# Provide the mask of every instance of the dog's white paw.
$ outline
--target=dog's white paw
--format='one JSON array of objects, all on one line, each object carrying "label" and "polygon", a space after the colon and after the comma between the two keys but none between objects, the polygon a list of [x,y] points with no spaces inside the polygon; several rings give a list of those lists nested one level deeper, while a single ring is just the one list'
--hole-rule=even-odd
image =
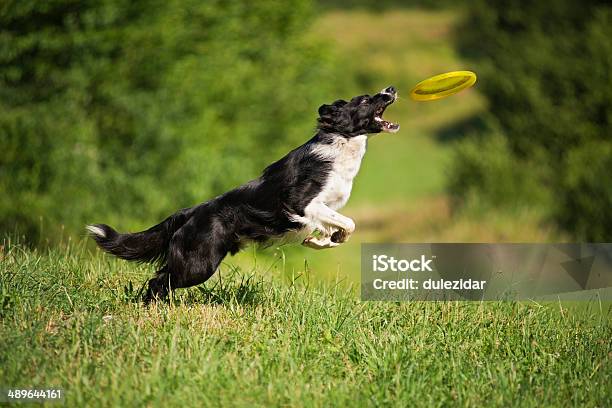
[{"label": "dog's white paw", "polygon": [[335,243],[343,243],[348,241],[352,233],[344,229],[337,229],[331,236],[331,241]]},{"label": "dog's white paw", "polygon": [[301,244],[310,248],[319,250],[324,249],[336,247],[340,245],[340,243],[334,242],[331,239],[331,237],[319,238],[311,236],[306,238]]}]

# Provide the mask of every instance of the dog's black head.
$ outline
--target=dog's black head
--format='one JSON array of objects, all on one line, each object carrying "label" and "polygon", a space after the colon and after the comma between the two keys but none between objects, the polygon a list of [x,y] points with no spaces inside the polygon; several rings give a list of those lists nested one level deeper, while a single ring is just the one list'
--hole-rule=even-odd
[{"label": "dog's black head", "polygon": [[363,95],[352,98],[350,102],[339,100],[330,105],[322,105],[318,111],[320,116],[318,120],[318,127],[323,130],[341,134],[349,137],[373,133],[378,133],[384,131],[393,133],[398,131],[401,126],[387,121],[382,118],[382,114],[387,107],[397,99],[397,92],[393,86],[384,89],[378,94],[372,96],[368,95]]}]

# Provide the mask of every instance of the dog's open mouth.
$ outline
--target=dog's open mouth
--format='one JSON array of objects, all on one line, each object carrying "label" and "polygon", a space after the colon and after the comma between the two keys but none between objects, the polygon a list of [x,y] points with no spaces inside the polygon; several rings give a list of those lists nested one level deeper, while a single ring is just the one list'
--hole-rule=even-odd
[{"label": "dog's open mouth", "polygon": [[386,107],[386,106],[378,109],[375,113],[374,120],[379,123],[381,124],[383,131],[393,133],[397,132],[400,128],[399,124],[398,124],[384,120],[382,116]]}]

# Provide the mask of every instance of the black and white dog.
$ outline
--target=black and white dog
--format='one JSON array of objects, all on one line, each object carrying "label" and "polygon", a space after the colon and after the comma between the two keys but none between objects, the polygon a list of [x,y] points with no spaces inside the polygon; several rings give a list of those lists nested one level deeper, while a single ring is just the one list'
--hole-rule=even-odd
[{"label": "black and white dog", "polygon": [[367,135],[382,132],[397,132],[400,126],[382,119],[383,111],[398,98],[394,87],[388,87],[377,94],[357,96],[350,101],[339,100],[330,105],[323,105],[319,108],[318,131],[313,138],[264,170],[262,176],[224,194],[191,208],[181,210],[144,232],[120,234],[106,224],[87,225],[88,231],[102,249],[122,259],[144,262],[156,262],[162,267],[149,282],[144,301],[166,297],[170,290],[200,284],[211,277],[227,253],[235,254],[246,242],[264,242],[298,232],[306,237],[301,244],[315,249],[332,248],[348,240],[355,228],[353,220],[337,212],[347,201],[366,149]]}]

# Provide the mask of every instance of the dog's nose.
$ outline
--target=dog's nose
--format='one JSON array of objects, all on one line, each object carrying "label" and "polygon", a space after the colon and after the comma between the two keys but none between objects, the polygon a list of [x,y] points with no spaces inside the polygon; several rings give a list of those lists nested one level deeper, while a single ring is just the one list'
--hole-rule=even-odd
[{"label": "dog's nose", "polygon": [[396,93],[396,88],[392,86],[390,86],[386,88],[383,93],[394,94]]}]

